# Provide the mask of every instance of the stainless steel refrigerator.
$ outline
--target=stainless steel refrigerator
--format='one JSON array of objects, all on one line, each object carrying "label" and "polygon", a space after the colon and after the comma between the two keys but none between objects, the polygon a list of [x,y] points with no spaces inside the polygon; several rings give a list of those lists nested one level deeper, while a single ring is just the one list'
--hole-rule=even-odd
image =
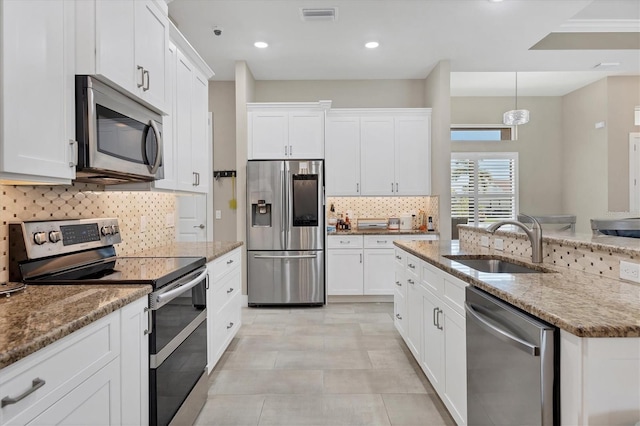
[{"label": "stainless steel refrigerator", "polygon": [[325,303],[324,254],[324,192],[323,161],[319,160],[258,160],[247,161],[247,232],[248,306],[293,304],[304,305],[320,305]]}]

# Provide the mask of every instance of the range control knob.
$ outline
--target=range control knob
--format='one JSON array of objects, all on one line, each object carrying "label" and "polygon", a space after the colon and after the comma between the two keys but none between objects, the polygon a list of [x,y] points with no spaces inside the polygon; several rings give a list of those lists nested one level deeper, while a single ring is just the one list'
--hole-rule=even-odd
[{"label": "range control knob", "polygon": [[112,234],[112,230],[110,226],[104,226],[101,228],[101,232],[103,236],[110,235]]},{"label": "range control knob", "polygon": [[119,227],[116,225],[111,225],[112,234],[115,235],[119,233]]},{"label": "range control knob", "polygon": [[59,231],[50,231],[49,234],[49,241],[53,243],[56,243],[61,240],[61,232]]},{"label": "range control knob", "polygon": [[33,239],[36,245],[41,245],[47,242],[47,234],[44,232],[37,232],[33,234]]}]

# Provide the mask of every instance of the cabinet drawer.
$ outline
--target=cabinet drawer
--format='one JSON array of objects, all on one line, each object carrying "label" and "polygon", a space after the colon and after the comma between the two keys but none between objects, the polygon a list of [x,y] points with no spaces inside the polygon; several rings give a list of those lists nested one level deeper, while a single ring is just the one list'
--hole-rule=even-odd
[{"label": "cabinet drawer", "polygon": [[343,248],[341,249],[350,248],[359,249],[363,248],[363,235],[345,235],[343,236],[328,236],[328,248]]},{"label": "cabinet drawer", "polygon": [[213,261],[213,276],[209,278],[213,279],[214,285],[222,277],[230,271],[237,267],[239,267],[241,262],[241,254],[240,249],[236,249],[231,252],[226,254],[219,258]]},{"label": "cabinet drawer", "polygon": [[459,280],[454,277],[448,276],[444,281],[444,297],[446,302],[456,311],[460,314],[464,316],[465,314],[464,306],[465,300],[465,288],[467,284],[460,280]]},{"label": "cabinet drawer", "polygon": [[214,320],[212,348],[214,364],[216,363],[229,344],[231,340],[239,330],[241,325],[241,297],[240,293],[236,293],[228,302],[219,313],[215,314]]},{"label": "cabinet drawer", "polygon": [[398,240],[398,236],[373,235],[365,235],[364,238],[364,248],[394,248],[393,241]]},{"label": "cabinet drawer", "polygon": [[240,292],[241,288],[241,268],[237,268],[232,272],[223,277],[220,281],[214,283],[212,304],[210,312],[216,316],[234,296]]},{"label": "cabinet drawer", "polygon": [[405,270],[406,267],[406,259],[407,253],[403,250],[399,248],[395,248],[395,260],[397,268],[398,266]]},{"label": "cabinet drawer", "polygon": [[440,270],[435,267],[427,262],[422,261],[421,264],[421,282],[423,287],[431,291],[435,294],[439,296],[443,294],[444,283],[444,279]]},{"label": "cabinet drawer", "polygon": [[10,422],[27,423],[65,395],[86,379],[118,356],[120,351],[120,312],[115,312],[90,325],[1,370],[0,379],[1,398],[10,397],[17,397],[37,384],[36,379],[44,380],[45,384],[30,394],[14,404],[6,405],[0,409],[0,424],[5,424]]},{"label": "cabinet drawer", "polygon": [[412,255],[407,255],[406,258],[407,266],[406,270],[407,270],[408,275],[412,276],[412,279],[417,280],[420,278],[420,267],[421,261],[416,257]]}]

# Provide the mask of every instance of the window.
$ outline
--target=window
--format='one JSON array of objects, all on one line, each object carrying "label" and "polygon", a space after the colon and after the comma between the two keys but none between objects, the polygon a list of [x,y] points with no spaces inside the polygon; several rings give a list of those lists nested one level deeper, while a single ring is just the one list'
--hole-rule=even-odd
[{"label": "window", "polygon": [[452,125],[450,133],[451,137],[451,141],[473,141],[477,142],[498,141],[508,141],[515,140],[515,131],[514,126],[490,125]]},{"label": "window", "polygon": [[462,152],[451,154],[451,218],[467,219],[468,223],[481,224],[486,224],[502,220],[515,219],[517,214],[518,202],[517,169],[517,153],[481,153]]}]

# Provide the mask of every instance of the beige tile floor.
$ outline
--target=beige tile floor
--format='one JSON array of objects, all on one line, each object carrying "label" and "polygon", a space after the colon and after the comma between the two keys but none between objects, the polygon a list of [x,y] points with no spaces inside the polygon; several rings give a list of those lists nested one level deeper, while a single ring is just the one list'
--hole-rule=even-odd
[{"label": "beige tile floor", "polygon": [[393,425],[404,426],[451,425],[455,424],[393,326],[393,303],[350,303],[311,308],[243,308],[243,326],[211,375],[208,399],[195,424],[238,426],[289,425],[293,426],[312,425]]}]

